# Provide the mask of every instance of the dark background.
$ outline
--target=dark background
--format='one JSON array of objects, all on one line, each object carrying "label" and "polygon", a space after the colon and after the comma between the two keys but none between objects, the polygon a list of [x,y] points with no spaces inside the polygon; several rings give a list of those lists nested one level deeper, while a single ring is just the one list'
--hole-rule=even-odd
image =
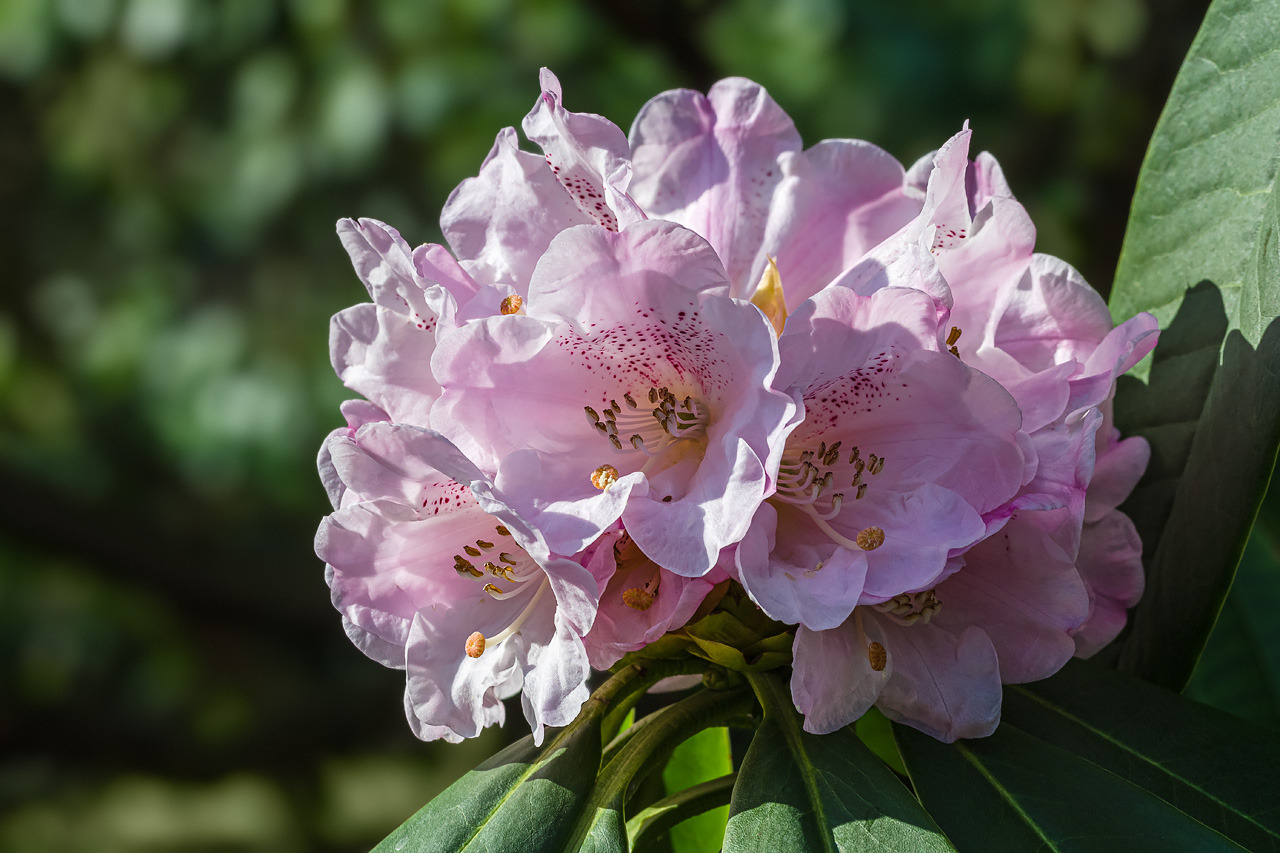
[{"label": "dark background", "polygon": [[[437,213],[454,184],[477,171],[499,128],[520,122],[536,98],[539,65],[560,75],[568,109],[603,113],[625,129],[646,99],[668,87],[702,88],[733,73],[761,81],[794,118],[807,143],[838,136],[871,139],[908,165],[972,121],[975,150],[992,150],[1039,228],[1039,249],[1068,259],[1106,294],[1146,141],[1207,3],[1145,0],[956,0],[897,2],[726,0],[620,3],[573,0],[382,0],[0,0],[0,578],[0,850],[364,850],[462,771],[526,729],[517,709],[508,728],[461,746],[418,743],[403,720],[401,674],[370,663],[345,640],[310,542],[327,504],[313,467],[316,451],[346,395],[327,363],[328,316],[366,297],[332,230],[339,216],[375,216],[395,225],[411,243],[438,241]],[[1274,725],[1271,707],[1234,708]]]}]

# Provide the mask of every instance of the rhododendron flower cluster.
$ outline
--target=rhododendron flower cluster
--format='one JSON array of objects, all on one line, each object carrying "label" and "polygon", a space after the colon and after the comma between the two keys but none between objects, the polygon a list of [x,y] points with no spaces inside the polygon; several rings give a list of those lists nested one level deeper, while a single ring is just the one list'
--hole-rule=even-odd
[{"label": "rhododendron flower cluster", "polygon": [[324,443],[319,466],[334,507],[316,536],[335,604],[354,643],[374,660],[407,670],[406,712],[419,737],[460,739],[503,719],[503,699],[519,692],[534,733],[570,722],[587,697],[586,678],[707,613],[728,583],[738,583],[767,616],[793,628],[792,697],[810,732],[833,732],[877,705],[887,716],[945,740],[989,734],[999,721],[1002,683],[1038,680],[1113,640],[1142,590],[1141,547],[1131,522],[1116,509],[1144,471],[1149,451],[1142,438],[1121,439],[1110,419],[1115,380],[1155,346],[1156,321],[1145,313],[1114,329],[1102,299],[1063,261],[1034,253],[1034,228],[990,154],[970,158],[968,126],[909,168],[866,141],[825,140],[805,151],[789,117],[752,81],[728,78],[704,94],[684,90],[662,93],[644,106],[628,135],[602,117],[566,110],[557,78],[543,71],[541,93],[522,127],[544,156],[520,150],[514,129],[502,129],[478,173],[453,191],[440,218],[446,245],[409,246],[393,228],[374,220],[340,221],[337,231],[373,301],[340,312],[330,328],[335,371],[362,398],[344,405],[345,424]]}]

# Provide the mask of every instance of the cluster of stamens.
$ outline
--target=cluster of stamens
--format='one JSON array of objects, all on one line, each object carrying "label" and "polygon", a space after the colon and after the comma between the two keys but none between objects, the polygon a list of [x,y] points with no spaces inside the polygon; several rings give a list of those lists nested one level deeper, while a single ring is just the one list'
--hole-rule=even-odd
[{"label": "cluster of stamens", "polygon": [[920,592],[902,594],[874,606],[878,610],[903,626],[908,626],[918,623],[927,624],[940,608],[940,602],[934,588]]},{"label": "cluster of stamens", "polygon": [[[483,653],[487,643],[498,643],[517,631],[545,589],[546,572],[517,545],[478,539],[474,543],[465,545],[462,553],[454,555],[454,569],[461,575],[486,580],[483,589],[493,600],[504,600],[516,597],[533,590],[537,591],[513,622],[502,633],[487,639],[479,632],[474,632],[467,638],[465,649],[468,656],[477,658]],[[510,531],[500,523],[494,528],[500,537],[511,537]]]},{"label": "cluster of stamens", "polygon": [[668,387],[649,388],[647,395],[649,406],[645,407],[629,392],[624,393],[625,408],[615,399],[601,412],[590,406],[584,407],[588,422],[618,450],[637,450],[649,456],[659,455],[671,442],[701,434],[709,422],[709,411],[704,404],[689,395],[680,400]]},{"label": "cluster of stamens", "polygon": [[[863,480],[864,475],[875,476],[883,470],[885,459],[873,453],[864,459],[858,447],[853,446],[846,464],[853,472],[847,488],[838,486],[848,475],[847,469],[837,481],[837,471],[841,466],[841,440],[828,447],[823,440],[817,450],[804,450],[797,456],[784,456],[779,471],[776,499],[807,508],[811,515],[822,520],[831,519],[839,513],[846,493],[844,489],[851,489],[855,500],[861,500],[867,493],[868,483]],[[825,512],[820,512],[813,506],[829,493],[830,508]]]}]

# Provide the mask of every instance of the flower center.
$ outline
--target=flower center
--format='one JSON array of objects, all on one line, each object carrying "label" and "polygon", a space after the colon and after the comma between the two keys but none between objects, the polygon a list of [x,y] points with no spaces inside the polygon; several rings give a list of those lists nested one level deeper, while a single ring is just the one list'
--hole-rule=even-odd
[{"label": "flower center", "polygon": [[481,657],[487,645],[500,643],[519,630],[547,588],[545,572],[526,552],[512,541],[502,541],[503,537],[509,538],[511,534],[505,526],[499,524],[494,528],[498,536],[495,540],[479,539],[463,547],[463,553],[455,554],[455,570],[461,575],[484,581],[483,591],[496,600],[504,600],[532,594],[516,618],[498,634],[487,638],[480,632],[473,632],[466,640],[466,654],[471,657]]},{"label": "flower center", "polygon": [[926,625],[939,610],[941,604],[934,588],[915,593],[905,593],[873,606],[894,621],[903,626],[910,626],[918,623]]},{"label": "flower center", "polygon": [[[662,456],[673,446],[704,437],[711,418],[710,408],[689,394],[682,399],[666,387],[649,387],[646,393],[635,396],[629,391],[622,394],[625,406],[612,398],[602,412],[590,406],[583,406],[588,421],[601,436],[607,439],[616,451],[641,453],[652,460]],[[597,471],[614,468],[608,465],[602,465]],[[593,484],[597,478],[593,473]]]},{"label": "flower center", "polygon": [[861,500],[867,493],[870,484],[864,478],[874,477],[883,470],[885,458],[873,453],[863,458],[859,447],[854,445],[846,458],[842,453],[842,441],[837,441],[829,447],[823,440],[816,449],[799,445],[786,447],[780,466],[775,499],[798,507],[812,518],[819,528],[838,544],[851,549],[874,550],[885,542],[885,532],[877,527],[866,527],[852,540],[834,530],[827,522],[840,514],[846,494],[851,492],[854,500]]},{"label": "flower center", "polygon": [[660,569],[639,548],[627,533],[623,532],[622,536],[613,546],[617,574],[624,579],[624,583],[648,575],[649,579],[644,581],[642,585],[625,588],[621,595],[623,603],[630,608],[640,611],[646,611],[651,608],[658,594],[658,588],[661,581]]}]

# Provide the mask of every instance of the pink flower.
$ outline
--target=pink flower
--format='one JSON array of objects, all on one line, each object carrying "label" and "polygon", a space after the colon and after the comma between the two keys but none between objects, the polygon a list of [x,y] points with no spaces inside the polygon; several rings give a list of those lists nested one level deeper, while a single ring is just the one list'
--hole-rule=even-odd
[{"label": "pink flower", "polygon": [[342,484],[339,508],[323,522],[316,537],[316,552],[325,562],[334,605],[341,612],[348,636],[365,654],[384,665],[407,670],[405,704],[411,726],[420,738],[458,740],[504,719],[502,699],[522,690],[523,707],[539,743],[544,727],[570,723],[588,694],[585,682],[589,669],[582,638],[594,620],[597,594],[596,581],[581,563],[551,554],[538,532],[494,495],[490,481],[439,434],[416,427],[377,422],[329,439],[330,478]]},{"label": "pink flower", "polygon": [[667,91],[645,104],[628,137],[603,117],[566,111],[559,82],[544,69],[540,95],[522,127],[544,156],[520,152],[514,129],[503,129],[476,176],[460,183],[441,212],[444,246],[409,247],[389,226],[343,220],[338,231],[374,301],[339,313],[330,331],[334,369],[365,401],[350,401],[320,456],[321,476],[335,508],[316,540],[350,636],[371,658],[408,669],[407,711],[421,737],[463,738],[502,718],[501,699],[520,690],[534,731],[569,722],[584,699],[588,662],[603,667],[686,624],[716,582],[732,574],[769,616],[796,626],[792,693],[810,731],[827,732],[852,722],[870,706],[945,740],[989,734],[999,720],[1001,684],[1047,677],[1073,654],[1091,654],[1115,637],[1142,588],[1140,542],[1119,506],[1143,472],[1149,451],[1141,439],[1122,440],[1110,422],[1115,379],[1155,345],[1156,321],[1144,314],[1114,329],[1103,302],[1068,264],[1034,252],[1034,228],[989,154],[968,160],[969,128],[908,169],[868,142],[828,139],[804,151],[791,120],[759,85],[734,77],[708,92]]},{"label": "pink flower", "polygon": [[[989,734],[998,722],[1002,683],[1037,680],[1055,672],[1073,653],[1091,654],[1115,636],[1141,590],[1140,545],[1128,519],[1114,509],[1135,483],[1146,463],[1146,444],[1137,438],[1120,443],[1108,423],[1114,381],[1155,345],[1155,320],[1143,314],[1113,330],[1104,304],[1071,267],[1053,258],[1033,253],[1034,229],[988,154],[969,164],[967,128],[932,157],[930,169],[914,166],[907,177],[925,189],[921,214],[841,277],[836,284],[874,293],[912,270],[927,282],[921,289],[939,296],[951,308],[943,326],[956,355],[1001,382],[1017,401],[1036,464],[1033,476],[1004,504],[984,514],[990,530],[980,543],[954,553],[939,583],[878,604],[863,601],[850,619],[833,630],[797,630],[792,692],[810,731],[829,731],[854,719],[874,703],[888,716],[945,740]],[[922,248],[935,260],[946,289],[931,278]],[[843,676],[830,678],[833,659]]]},{"label": "pink flower", "polygon": [[[584,640],[592,666],[602,670],[611,667],[627,653],[638,650],[687,624],[716,584],[728,579],[729,575],[718,566],[706,575],[693,578],[685,577],[663,569],[645,555],[623,529],[603,535],[590,566],[602,591],[596,620]],[[732,554],[727,552],[721,556],[731,562]]]},{"label": "pink flower", "polygon": [[770,387],[778,361],[774,332],[756,307],[727,297],[728,285],[719,258],[704,239],[672,223],[641,220],[616,233],[599,226],[575,226],[554,238],[534,271],[523,313],[477,320],[441,337],[431,368],[443,390],[431,416],[434,424],[485,470],[500,470],[496,484],[542,532],[552,550],[570,555],[584,549],[620,518],[641,550],[664,569],[693,578],[710,572],[721,549],[742,539],[756,506],[773,490],[771,475],[796,409],[792,398]]},{"label": "pink flower", "polygon": [[940,349],[937,339],[937,309],[932,297],[912,288],[890,287],[864,298],[845,288],[823,289],[790,317],[779,343],[782,361],[776,383],[803,396],[805,418],[786,442],[775,494],[757,514],[751,533],[736,552],[741,582],[771,617],[817,630],[835,628],[848,619],[857,603],[883,602],[906,591],[933,587],[947,567],[949,555],[974,545],[988,533],[984,516],[1006,503],[1022,486],[1029,464],[1019,438],[1020,415],[1011,397],[996,383]]}]

